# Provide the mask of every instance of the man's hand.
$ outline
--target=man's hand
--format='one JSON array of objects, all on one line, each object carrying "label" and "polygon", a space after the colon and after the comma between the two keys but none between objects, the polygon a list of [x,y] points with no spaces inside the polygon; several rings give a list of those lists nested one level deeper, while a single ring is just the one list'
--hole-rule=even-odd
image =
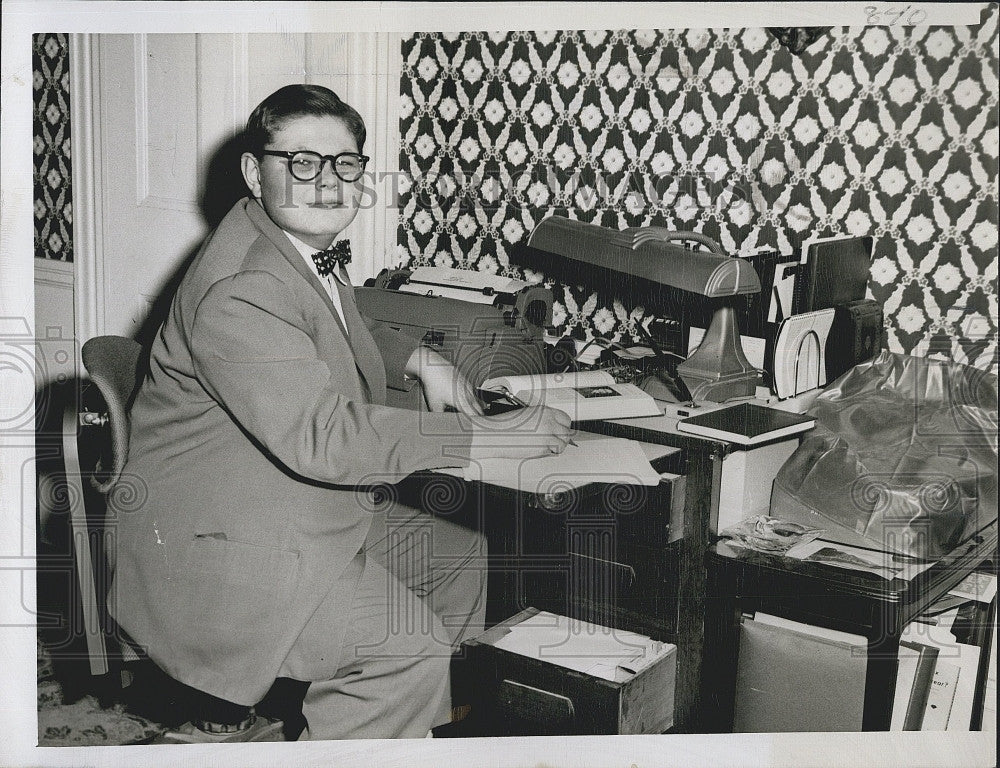
[{"label": "man's hand", "polygon": [[543,407],[530,407],[495,417],[484,417],[473,419],[473,433],[470,456],[473,460],[498,457],[509,458],[534,458],[562,452],[573,437],[570,417],[560,410]]},{"label": "man's hand", "polygon": [[437,352],[427,347],[420,346],[413,352],[405,368],[405,373],[420,380],[428,407],[433,412],[442,412],[449,408],[468,415],[482,415],[483,411],[469,382],[452,364]]}]

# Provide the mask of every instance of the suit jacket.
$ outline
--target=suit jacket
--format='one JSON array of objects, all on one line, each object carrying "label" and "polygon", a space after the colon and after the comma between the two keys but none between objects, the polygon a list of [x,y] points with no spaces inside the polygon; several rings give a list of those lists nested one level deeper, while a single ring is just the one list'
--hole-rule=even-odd
[{"label": "suit jacket", "polygon": [[[384,406],[387,382],[403,386],[403,366],[417,343],[387,328],[369,328],[359,315],[349,288],[341,289],[348,330],[346,334],[329,295],[291,243],[255,200],[239,201],[203,245],[178,288],[169,313],[152,346],[149,371],[133,404],[130,455],[123,473],[124,487],[135,492],[118,520],[119,555],[109,604],[118,623],[167,673],[189,685],[231,701],[250,705],[262,698],[307,619],[327,596],[350,607],[350,588],[328,595],[362,546],[373,515],[372,483],[395,480],[420,469],[467,464],[471,438],[456,415],[401,410]],[[345,627],[330,627],[330,645],[338,649]]]}]

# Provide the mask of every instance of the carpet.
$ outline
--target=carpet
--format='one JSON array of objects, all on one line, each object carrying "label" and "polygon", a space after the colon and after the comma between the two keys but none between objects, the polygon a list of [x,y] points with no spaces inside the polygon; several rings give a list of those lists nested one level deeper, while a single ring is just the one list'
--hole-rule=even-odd
[{"label": "carpet", "polygon": [[67,694],[66,687],[57,677],[55,665],[47,648],[40,642],[38,648],[38,747],[76,746],[104,746],[140,743],[150,740],[166,730],[165,726],[132,712],[124,699],[103,701],[106,697],[90,693],[79,695]]}]

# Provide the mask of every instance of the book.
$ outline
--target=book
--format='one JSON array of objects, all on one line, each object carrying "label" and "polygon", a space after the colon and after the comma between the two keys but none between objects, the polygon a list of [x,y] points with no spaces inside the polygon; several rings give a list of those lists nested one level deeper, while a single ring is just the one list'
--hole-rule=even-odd
[{"label": "book", "polygon": [[480,390],[506,397],[517,405],[534,406],[545,406],[563,411],[574,421],[639,417],[663,415],[662,409],[651,396],[633,384],[617,382],[608,372],[598,370],[555,374],[506,376],[487,379],[480,386]]},{"label": "book", "polygon": [[748,446],[756,445],[807,431],[815,425],[816,418],[746,402],[681,419],[677,426],[680,431]]}]

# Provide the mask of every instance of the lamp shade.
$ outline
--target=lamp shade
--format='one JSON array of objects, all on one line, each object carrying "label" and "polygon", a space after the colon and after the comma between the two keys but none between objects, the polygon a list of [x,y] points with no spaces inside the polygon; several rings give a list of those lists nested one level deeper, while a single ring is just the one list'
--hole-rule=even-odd
[{"label": "lamp shade", "polygon": [[689,250],[679,245],[642,235],[655,230],[641,229],[615,230],[554,215],[546,218],[535,227],[528,239],[528,246],[536,251],[557,255],[569,260],[612,272],[628,278],[639,278],[661,286],[668,286],[710,298],[720,298],[760,292],[760,281],[751,264],[744,260],[710,252]]}]

